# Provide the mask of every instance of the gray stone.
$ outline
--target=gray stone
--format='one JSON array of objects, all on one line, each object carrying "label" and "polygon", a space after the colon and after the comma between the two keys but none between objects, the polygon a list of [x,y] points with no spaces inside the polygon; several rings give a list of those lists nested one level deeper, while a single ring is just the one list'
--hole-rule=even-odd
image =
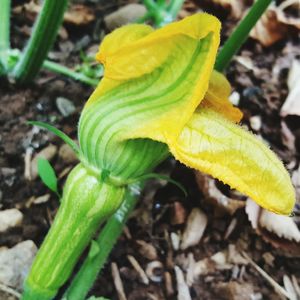
[{"label": "gray stone", "polygon": [[16,227],[16,226],[20,225],[23,219],[23,214],[18,210],[14,208],[13,209],[9,209],[1,211],[0,212],[0,232],[4,232],[8,230],[10,228]]},{"label": "gray stone", "polygon": [[129,4],[124,6],[116,11],[106,16],[104,19],[105,24],[107,28],[111,31],[117,28],[127,24],[135,22],[135,21],[143,16],[147,12],[145,7],[143,5],[139,4]]},{"label": "gray stone", "polygon": [[0,280],[3,284],[11,287],[16,289],[20,291],[22,290],[24,280],[28,273],[34,258],[37,251],[37,248],[33,241],[29,240],[24,241],[9,249],[5,248],[0,249]]}]

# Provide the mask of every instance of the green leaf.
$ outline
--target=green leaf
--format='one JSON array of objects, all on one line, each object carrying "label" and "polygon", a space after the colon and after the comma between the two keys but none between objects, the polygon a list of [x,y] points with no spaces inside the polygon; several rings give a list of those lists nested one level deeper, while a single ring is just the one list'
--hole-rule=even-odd
[{"label": "green leaf", "polygon": [[39,158],[38,161],[38,173],[44,184],[51,190],[57,194],[58,194],[57,183],[57,177],[53,168],[49,162],[49,161],[43,158]]},{"label": "green leaf", "polygon": [[69,137],[63,132],[60,130],[51,125],[44,122],[38,121],[28,121],[27,124],[37,126],[48,130],[57,136],[61,138],[64,142],[70,146],[77,156],[78,156],[80,151],[78,145]]}]

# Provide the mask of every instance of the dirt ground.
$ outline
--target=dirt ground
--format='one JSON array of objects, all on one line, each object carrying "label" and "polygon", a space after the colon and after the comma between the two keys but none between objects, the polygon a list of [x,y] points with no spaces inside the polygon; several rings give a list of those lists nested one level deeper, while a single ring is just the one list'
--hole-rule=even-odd
[{"label": "dirt ground", "polygon": [[[170,158],[158,168],[184,185],[188,192],[188,197],[184,197],[181,191],[172,185],[150,180],[136,209],[127,224],[91,294],[112,299],[121,299],[116,291],[110,265],[115,263],[120,274],[127,299],[184,299],[286,299],[276,285],[293,290],[289,299],[299,299],[300,269],[300,241],[293,235],[300,223],[300,171],[299,166],[300,144],[300,116],[292,112],[282,113],[282,107],[289,94],[288,77],[292,64],[300,58],[299,28],[292,25],[276,25],[272,16],[272,25],[266,22],[264,27],[272,26],[273,32],[283,32],[281,38],[269,45],[263,41],[251,38],[245,44],[227,70],[227,75],[234,91],[231,98],[245,114],[241,123],[264,139],[283,161],[290,173],[296,186],[297,200],[294,217],[276,227],[271,216],[268,220],[256,219],[258,223],[256,230],[249,220],[255,218],[247,198],[205,175],[198,174]],[[45,131],[26,125],[27,120],[37,120],[51,123],[75,139],[80,111],[93,89],[89,86],[50,72],[42,71],[33,83],[24,87],[19,87],[1,78],[0,85],[1,104],[0,109],[0,210],[16,208],[22,212],[24,217],[22,223],[0,234],[0,247],[12,247],[25,240],[32,240],[39,247],[49,229],[59,205],[56,195],[50,192],[36,176],[27,177],[34,156],[45,150],[59,177],[60,188],[72,166],[76,165],[76,161],[63,146],[62,141]],[[81,61],[81,53],[93,52],[108,29],[103,18],[123,6],[129,1],[72,1],[72,6],[80,4],[86,9],[79,10],[78,15],[83,15],[83,20],[65,20],[54,48],[49,55],[50,58],[72,68]],[[244,3],[249,1],[232,1],[234,8],[221,3],[229,1],[199,1],[187,1],[179,16],[183,17],[202,9],[219,17],[223,23],[222,40],[226,38],[238,22],[244,9],[236,7],[236,2]],[[12,1],[14,8],[12,16],[12,47],[21,49],[27,41],[35,14],[23,5],[29,1]],[[71,100],[72,113],[63,114],[57,103],[59,96]],[[198,230],[203,232],[201,239],[193,241],[191,212],[197,215]],[[132,256],[146,273],[150,283],[143,282],[143,276],[132,265]],[[186,249],[178,246],[179,241],[189,234],[192,241]],[[295,9],[291,8],[286,13],[299,21]],[[278,6],[285,1],[277,1]]]}]

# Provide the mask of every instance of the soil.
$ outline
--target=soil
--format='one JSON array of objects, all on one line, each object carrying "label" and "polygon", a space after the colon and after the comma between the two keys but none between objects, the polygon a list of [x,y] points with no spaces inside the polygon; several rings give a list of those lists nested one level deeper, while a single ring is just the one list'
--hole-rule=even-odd
[{"label": "soil", "polygon": [[[111,273],[111,262],[115,262],[118,266],[127,299],[177,299],[177,284],[174,269],[175,264],[185,271],[190,257],[197,261],[208,258],[232,244],[246,253],[279,284],[283,285],[283,275],[300,279],[300,251],[298,246],[273,234],[259,233],[253,229],[243,208],[238,210],[231,215],[227,213],[216,213],[216,209],[206,198],[206,192],[200,189],[193,171],[171,159],[159,167],[185,186],[189,193],[186,199],[174,185],[153,181],[148,184],[134,213],[128,222],[126,229],[118,241],[101,275],[97,280],[90,294],[118,300]],[[20,87],[2,78],[0,84],[1,105],[0,110],[0,204],[1,210],[12,208],[19,208],[25,216],[22,225],[0,235],[0,246],[11,247],[24,240],[30,239],[40,246],[52,222],[59,205],[57,197],[46,188],[39,178],[29,180],[25,178],[25,156],[32,152],[33,156],[51,144],[61,147],[63,142],[46,131],[37,129],[25,124],[29,120],[45,121],[52,124],[63,131],[71,137],[76,138],[77,124],[82,107],[92,91],[91,87],[62,76],[42,70],[33,84]],[[233,90],[237,92],[240,98],[238,106],[244,113],[243,123],[251,129],[251,117],[258,116],[261,120],[261,127],[253,131],[263,137],[283,161],[291,173],[299,168],[300,142],[300,116],[280,118],[280,109],[288,94],[287,77],[291,61],[300,57],[298,35],[288,34],[284,39],[269,47],[264,47],[252,38],[247,41],[237,56],[249,59],[257,71],[244,67],[236,58],[227,70],[227,75],[232,85]],[[195,279],[190,288],[191,299],[283,299],[271,284],[250,265],[233,265],[226,269],[214,269],[208,274]],[[50,55],[54,60],[73,68],[80,60],[80,51],[84,52],[98,44],[106,31],[102,18],[126,3],[111,1],[109,5],[104,5],[104,1],[81,1],[85,6],[90,7],[96,16],[95,20],[86,25],[63,24],[67,36],[59,37]],[[171,233],[181,232],[185,229],[187,217],[193,208],[200,208],[207,215],[208,223],[201,241],[196,245],[185,250],[174,250],[170,238]],[[186,11],[191,14],[202,7],[219,16],[223,24],[222,39],[223,41],[238,21],[230,18],[229,13],[206,1],[188,2]],[[28,29],[32,24],[32,19],[24,13],[14,13],[12,17],[12,47],[21,49],[28,38]],[[150,262],[154,260],[162,263],[162,269],[156,270],[157,280],[145,285],[126,257],[131,254],[145,270]],[[66,173],[76,162],[65,163],[57,152],[51,161],[57,173],[62,175],[58,184],[63,185]],[[61,114],[56,105],[57,97],[63,97],[72,101],[76,108],[75,112],[66,117]],[[146,242],[155,247],[157,255],[150,256],[138,247],[138,241]],[[289,138],[295,138],[295,142],[287,145],[282,126],[283,121],[289,129]],[[44,203],[34,204],[33,199],[50,193],[50,199]],[[234,192],[218,183],[221,191],[228,195],[233,196]],[[171,275],[172,293],[165,277]],[[273,80],[274,65],[278,67],[278,76]],[[13,6],[24,5],[24,1],[13,1]],[[234,229],[227,235],[230,224]],[[239,196],[242,201],[246,199]]]}]

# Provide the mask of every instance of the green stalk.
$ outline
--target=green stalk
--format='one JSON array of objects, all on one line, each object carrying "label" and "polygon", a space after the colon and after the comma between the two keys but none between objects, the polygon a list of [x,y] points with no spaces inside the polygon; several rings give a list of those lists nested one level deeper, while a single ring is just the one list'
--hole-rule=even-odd
[{"label": "green stalk", "polygon": [[7,61],[8,51],[10,47],[10,13],[11,1],[9,0],[2,0],[1,4],[0,15],[0,67],[0,74],[2,73],[1,70],[3,67],[5,72],[7,68]]},{"label": "green stalk", "polygon": [[[61,74],[65,76],[81,82],[91,86],[96,87],[99,82],[99,80],[98,79],[94,79],[87,76],[82,73],[73,70],[69,68],[58,63],[47,60],[44,60],[42,67],[47,70],[51,71],[55,73]],[[21,55],[17,49],[14,49],[7,52],[10,59],[12,60],[10,68],[12,68],[17,64],[19,59]]]},{"label": "green stalk", "polygon": [[96,87],[99,82],[99,80],[91,78],[83,74],[84,73],[77,72],[67,67],[61,65],[57,63],[49,61],[50,60],[45,60],[42,67],[53,72],[64,75],[77,81],[79,81],[91,86]]},{"label": "green stalk", "polygon": [[34,78],[42,66],[55,40],[57,33],[62,22],[64,13],[67,7],[68,0],[45,0],[41,11],[35,23],[31,37],[24,51],[20,60],[13,71],[14,76],[19,83],[27,83],[34,79]]},{"label": "green stalk", "polygon": [[[102,269],[106,261],[113,246],[116,242],[121,234],[129,214],[133,211],[137,202],[137,196],[134,195],[127,192],[124,199],[124,203],[118,211],[108,220],[106,225],[100,233],[96,241],[99,247],[99,251],[94,258],[87,257],[82,266],[64,295],[64,300],[84,300],[89,290],[92,286],[97,276]],[[226,66],[230,61],[236,52],[234,47],[225,49],[228,54],[224,57],[223,50],[219,53],[217,60],[219,65]],[[256,24],[252,22],[252,26],[249,30],[249,23],[243,20],[238,27],[235,32],[245,32],[246,37],[241,39],[244,42],[247,38],[251,29]],[[230,36],[228,40],[225,44],[235,45]],[[247,30],[240,29],[241,26],[247,26]],[[242,43],[237,43],[238,50],[241,47]],[[258,2],[264,1],[271,2],[268,0],[258,0]],[[252,7],[249,13],[253,14],[251,12],[253,8]],[[230,51],[232,51],[232,55],[230,55]],[[244,18],[249,18],[248,15]],[[254,6],[258,4],[255,2]]]},{"label": "green stalk", "polygon": [[63,196],[60,207],[51,228],[36,257],[24,285],[24,291],[22,296],[22,300],[50,300],[54,298],[58,290],[66,281],[69,277],[80,256],[92,238],[102,222],[106,220],[119,206],[123,198],[125,189],[122,187],[117,187],[105,182],[99,180],[94,173],[79,163],[70,174],[65,185]]},{"label": "green stalk", "polygon": [[98,252],[94,255],[89,255],[84,262],[79,271],[74,278],[71,284],[65,293],[63,299],[66,300],[84,300],[101,270],[106,262],[111,251],[121,234],[124,226],[130,214],[133,210],[137,202],[142,186],[143,185],[139,184],[128,188],[121,206],[113,216],[108,221],[104,228],[103,228],[96,241],[98,247]]},{"label": "green stalk", "polygon": [[224,45],[220,51],[215,64],[215,69],[221,72],[226,68],[234,56],[244,43],[248,37],[251,30],[255,25],[272,1],[273,0],[257,0],[253,5],[247,14],[240,23],[231,35],[227,40]]},{"label": "green stalk", "polygon": [[175,18],[176,19],[177,16],[185,0],[172,0],[167,9],[171,15],[174,21]]}]

